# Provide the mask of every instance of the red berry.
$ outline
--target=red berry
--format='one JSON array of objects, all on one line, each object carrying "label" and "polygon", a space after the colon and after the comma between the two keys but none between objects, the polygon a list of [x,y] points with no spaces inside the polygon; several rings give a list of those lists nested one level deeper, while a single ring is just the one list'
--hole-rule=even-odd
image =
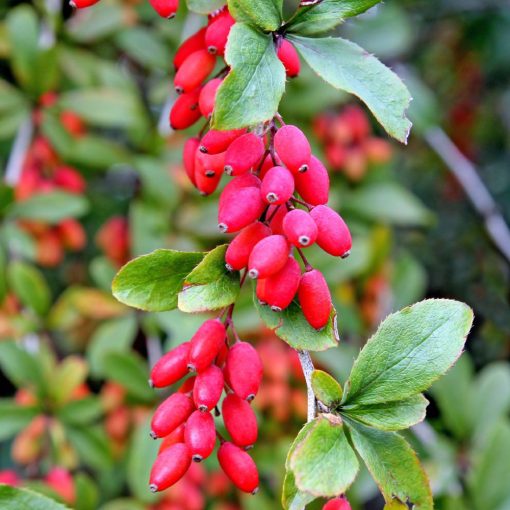
[{"label": "red berry", "polygon": [[342,497],[338,497],[330,500],[324,505],[322,510],[351,510],[351,507],[349,503],[346,499]]},{"label": "red berry", "polygon": [[82,224],[71,218],[69,218],[62,221],[56,226],[56,230],[61,241],[64,247],[70,250],[75,251],[83,249],[86,243],[86,234]]},{"label": "red berry", "polygon": [[311,152],[310,144],[302,131],[294,125],[285,125],[276,132],[274,139],[274,147],[283,163],[294,173],[306,171],[310,162]]},{"label": "red berry", "polygon": [[301,247],[306,247],[311,245],[316,241],[318,233],[318,229],[316,224],[310,214],[303,210],[299,209],[294,209],[286,214],[283,220],[283,230],[287,238],[294,246]]},{"label": "red berry", "polygon": [[151,423],[151,437],[156,438],[165,437],[173,431],[180,425],[185,422],[194,409],[193,401],[183,393],[174,393],[160,404],[154,414]]},{"label": "red berry", "polygon": [[214,68],[216,61],[215,57],[205,50],[198,50],[188,56],[179,68],[174,78],[174,85],[177,93],[190,92],[197,88],[207,78]]},{"label": "red berry", "polygon": [[223,470],[233,483],[241,490],[248,493],[254,494],[258,491],[259,479],[258,472],[254,461],[246,452],[230,442],[224,442],[218,450],[218,460]]},{"label": "red berry", "polygon": [[220,210],[235,196],[237,192],[243,188],[252,187],[260,188],[261,184],[260,180],[255,175],[251,174],[245,174],[231,180],[225,187],[222,192],[219,199],[219,204],[218,206]]},{"label": "red berry", "polygon": [[260,137],[252,133],[246,133],[233,141],[229,146],[226,152],[224,171],[229,175],[237,176],[245,173],[254,168],[260,161],[264,153],[264,143]]},{"label": "red berry", "polygon": [[249,256],[254,246],[262,239],[272,234],[269,227],[260,222],[255,222],[246,227],[232,240],[227,249],[225,256],[225,261],[229,270],[236,270],[238,271],[246,267],[248,263]]},{"label": "red berry", "polygon": [[191,462],[191,455],[188,447],[183,443],[176,443],[159,454],[155,461],[150,474],[149,487],[152,492],[162,491],[173,485],[182,478],[190,466]]},{"label": "red berry", "polygon": [[[270,219],[269,225],[274,235],[275,234],[283,234],[283,220],[289,210],[285,204],[283,205],[271,205],[268,209],[266,215],[267,218]],[[276,207],[277,211],[275,212]]]},{"label": "red berry", "polygon": [[188,361],[188,368],[199,373],[203,371],[211,365],[225,341],[226,332],[224,324],[217,319],[209,319],[202,324],[190,341],[191,345]]},{"label": "red berry", "polygon": [[86,188],[86,183],[84,179],[80,173],[75,169],[69,166],[59,166],[55,171],[53,177],[53,181],[56,186],[72,193],[79,194],[83,194]]},{"label": "red berry", "polygon": [[201,90],[199,98],[199,108],[202,115],[207,118],[212,114],[214,108],[216,93],[223,80],[220,78],[215,78],[206,83]]},{"label": "red berry", "polygon": [[254,398],[258,391],[262,378],[262,364],[259,355],[253,346],[246,342],[238,342],[233,345],[229,351],[224,372],[226,380],[233,391],[241,398],[250,401]]},{"label": "red berry", "polygon": [[98,3],[99,0],[70,0],[70,3],[71,7],[74,7],[79,9],[89,7],[97,3]]},{"label": "red berry", "polygon": [[340,215],[325,205],[320,205],[313,208],[310,214],[317,225],[318,229],[317,243],[323,250],[332,255],[336,256],[345,257],[349,255],[352,245],[352,239],[349,229]]},{"label": "red berry", "polygon": [[195,411],[191,415],[187,420],[184,434],[185,438],[185,442],[190,451],[194,462],[199,462],[208,457],[213,452],[216,440],[216,432],[214,420],[211,414],[207,412]]},{"label": "red berry", "polygon": [[265,201],[271,204],[279,205],[288,201],[294,192],[294,178],[290,171],[283,167],[279,166],[275,166],[266,173],[263,179],[261,189],[261,193]]},{"label": "red berry", "polygon": [[198,151],[198,147],[200,142],[198,138],[193,137],[186,140],[183,150],[183,162],[186,173],[191,182],[195,185],[195,156]]},{"label": "red berry", "polygon": [[289,252],[289,246],[287,241],[283,235],[271,235],[258,242],[254,247],[249,258],[248,268],[249,270],[248,275],[252,278],[266,278],[279,271],[286,265]]},{"label": "red berry", "polygon": [[171,385],[173,384],[185,376],[188,372],[187,365],[190,348],[190,342],[186,342],[171,350],[158,360],[152,369],[149,384],[153,387],[159,388]]},{"label": "red berry", "polygon": [[237,138],[246,132],[245,128],[235,130],[224,130],[226,131],[209,130],[201,140],[200,151],[205,153],[214,154],[226,151],[230,144]]},{"label": "red berry", "polygon": [[286,75],[290,78],[298,76],[300,71],[300,61],[299,56],[296,50],[292,44],[287,40],[283,39],[277,53],[278,57],[284,66],[286,71]]},{"label": "red berry", "polygon": [[218,227],[221,232],[226,233],[232,233],[240,230],[257,220],[261,215],[264,210],[265,205],[261,197],[259,188],[255,187],[245,187],[240,189],[221,204],[218,213]]},{"label": "red berry", "polygon": [[240,447],[247,449],[253,446],[257,439],[258,432],[256,416],[253,410],[247,401],[242,399],[235,394],[230,394],[223,400],[222,407],[222,413],[224,424],[232,439],[233,443]]},{"label": "red berry", "polygon": [[160,453],[167,449],[171,446],[175,444],[184,442],[184,438],[185,424],[179,425],[176,429],[164,438],[163,439],[159,448],[159,453]]},{"label": "red berry", "polygon": [[223,391],[224,379],[222,370],[217,365],[211,365],[210,367],[197,375],[195,384],[193,390],[193,399],[196,406],[200,411],[208,411],[214,408],[217,404]]},{"label": "red berry", "polygon": [[328,323],[332,308],[331,295],[326,280],[320,271],[314,270],[307,272],[302,275],[298,291],[298,296],[304,316],[313,328],[320,329]]},{"label": "red berry", "polygon": [[204,40],[206,29],[206,27],[204,27],[198,31],[185,40],[179,47],[176,52],[174,58],[173,63],[175,68],[178,69],[187,58],[188,56],[197,51],[205,48],[205,44]]},{"label": "red berry", "polygon": [[272,154],[267,154],[264,160],[260,169],[259,175],[260,179],[263,179],[266,174],[269,170],[275,166],[275,164],[271,155]]},{"label": "red berry", "polygon": [[204,168],[196,165],[195,172],[195,184],[201,195],[206,196],[212,194],[217,188],[221,180],[222,174],[218,172],[211,174],[207,174]]},{"label": "red berry", "polygon": [[291,303],[299,287],[301,275],[301,270],[299,265],[293,257],[288,257],[287,263],[282,270],[271,276],[257,281],[257,297],[261,302],[269,305],[275,311],[280,311],[286,309]]},{"label": "red berry", "polygon": [[179,0],[148,0],[153,8],[161,17],[170,19],[175,17],[179,4]]},{"label": "red berry", "polygon": [[179,387],[177,391],[181,393],[188,395],[186,396],[191,396],[193,392],[196,379],[196,376],[192,376],[185,380],[183,384]]},{"label": "red berry", "polygon": [[225,12],[213,19],[207,28],[205,36],[205,44],[208,50],[211,54],[220,55],[224,55],[225,48],[230,30],[235,21],[233,17],[227,12]]},{"label": "red berry", "polygon": [[295,182],[296,190],[305,201],[312,205],[320,205],[328,203],[329,193],[329,185],[330,185],[328,172],[320,160],[312,155],[310,159],[308,171],[295,175]]},{"label": "red berry", "polygon": [[169,122],[172,129],[177,130],[187,129],[201,118],[201,113],[198,106],[198,100],[200,92],[198,88],[188,93],[184,93],[177,98],[171,109],[169,116]]}]

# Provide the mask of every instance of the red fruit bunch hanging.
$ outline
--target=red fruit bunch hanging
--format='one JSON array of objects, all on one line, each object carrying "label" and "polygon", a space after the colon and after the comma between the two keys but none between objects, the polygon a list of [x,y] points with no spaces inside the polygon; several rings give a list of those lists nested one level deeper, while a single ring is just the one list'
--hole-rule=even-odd
[{"label": "red fruit bunch hanging", "polygon": [[321,114],[314,120],[314,130],[316,135],[323,144],[328,163],[334,170],[343,172],[351,181],[359,181],[364,177],[370,165],[382,164],[388,162],[392,155],[392,149],[388,141],[373,135],[371,126],[368,117],[360,107],[352,105],[344,108],[341,112],[333,114]]},{"label": "red fruit bunch hanging", "polygon": [[[173,485],[185,476],[193,462],[200,462],[210,456],[219,442],[217,454],[220,465],[225,473],[238,488],[247,493],[256,493],[259,483],[258,472],[254,461],[246,451],[253,446],[257,438],[258,429],[255,414],[250,404],[257,393],[262,379],[262,365],[258,354],[252,345],[237,339],[230,346],[227,334],[229,326],[233,328],[228,314],[224,323],[219,318],[206,320],[189,341],[183,343],[164,355],[152,369],[150,383],[152,387],[163,388],[172,385],[191,374],[183,383],[179,389],[162,402],[155,412],[151,422],[151,437],[164,439],[150,475],[150,488],[154,491],[161,491]],[[217,433],[214,413],[221,414],[224,425],[230,437],[229,442]],[[218,408],[221,396],[225,391],[225,396],[221,404],[221,412]]]}]

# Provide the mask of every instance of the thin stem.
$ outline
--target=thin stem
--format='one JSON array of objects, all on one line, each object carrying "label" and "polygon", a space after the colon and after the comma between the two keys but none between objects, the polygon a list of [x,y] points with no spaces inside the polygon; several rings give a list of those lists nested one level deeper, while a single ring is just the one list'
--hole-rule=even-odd
[{"label": "thin stem", "polygon": [[304,206],[305,207],[309,210],[313,209],[312,208],[312,206],[306,202],[301,200],[294,197],[291,197],[290,199],[291,201]]},{"label": "thin stem", "polygon": [[296,246],[297,247],[295,247],[301,258],[305,266],[305,271],[308,272],[314,269],[313,268],[313,267],[309,262],[303,252],[302,249]]},{"label": "thin stem", "polygon": [[313,362],[310,355],[308,351],[297,350],[298,355],[306,382],[307,388],[308,405],[307,420],[309,422],[315,418],[317,406],[316,398],[312,386],[311,377],[314,370]]},{"label": "thin stem", "polygon": [[278,205],[271,214],[270,217],[265,220],[266,223],[269,224],[275,216],[276,215],[278,211],[281,206],[282,205]]}]

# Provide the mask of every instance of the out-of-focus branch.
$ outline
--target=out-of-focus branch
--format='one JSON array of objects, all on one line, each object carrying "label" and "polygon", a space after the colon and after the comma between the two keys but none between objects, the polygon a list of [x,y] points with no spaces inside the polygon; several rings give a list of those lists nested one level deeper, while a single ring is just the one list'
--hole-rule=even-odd
[{"label": "out-of-focus branch", "polygon": [[19,180],[24,160],[32,138],[33,130],[33,124],[30,115],[22,122],[19,128],[14,141],[5,170],[4,179],[5,183],[10,186],[15,186]]},{"label": "out-of-focus branch", "polygon": [[431,148],[442,160],[460,184],[476,210],[483,218],[486,230],[494,243],[510,263],[510,230],[499,209],[497,204],[480,177],[474,164],[464,156],[444,131],[437,125],[424,131],[423,137]]},{"label": "out-of-focus branch", "polygon": [[310,355],[308,351],[301,351],[299,350],[297,351],[307,386],[308,406],[307,420],[308,422],[312,421],[315,417],[316,411],[316,400],[314,392],[312,388],[311,379],[312,372],[314,371],[314,367],[313,362]]}]

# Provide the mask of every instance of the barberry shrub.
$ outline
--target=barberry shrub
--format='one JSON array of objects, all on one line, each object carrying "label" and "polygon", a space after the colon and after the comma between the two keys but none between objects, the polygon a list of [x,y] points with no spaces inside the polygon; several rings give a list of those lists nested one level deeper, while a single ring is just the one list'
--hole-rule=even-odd
[{"label": "barberry shrub", "polygon": [[[182,479],[193,464],[216,452],[221,468],[240,490],[254,494],[260,489],[257,468],[248,451],[258,438],[257,421],[251,406],[261,384],[262,365],[255,347],[239,338],[235,328],[235,305],[243,286],[251,279],[255,306],[265,324],[300,354],[309,388],[309,419],[296,438],[288,454],[282,500],[284,508],[301,509],[318,497],[329,499],[324,508],[350,508],[345,493],[356,478],[361,458],[377,483],[389,509],[412,505],[421,510],[433,508],[429,483],[411,447],[398,432],[423,420],[427,402],[421,393],[450,368],[461,353],[472,322],[472,311],[464,304],[449,300],[427,300],[389,316],[361,351],[344,385],[325,372],[312,369],[308,353],[338,346],[337,316],[325,276],[309,262],[304,251],[321,249],[339,262],[351,253],[352,239],[348,225],[328,203],[329,179],[322,162],[313,155],[307,137],[300,127],[286,124],[277,111],[287,80],[300,74],[300,56],[326,83],[360,97],[390,135],[405,143],[411,126],[405,115],[411,96],[397,75],[353,42],[323,35],[347,18],[361,13],[379,1],[339,2],[332,0],[302,2],[292,17],[284,20],[281,0],[210,2],[189,0],[188,7],[208,16],[207,24],[182,44],[175,57],[174,88],[178,95],[168,118],[173,129],[187,129],[204,117],[207,125],[184,145],[183,160],[188,178],[202,195],[210,195],[220,187],[224,173],[229,177],[220,194],[218,208],[218,231],[235,238],[207,253],[158,250],[130,261],[117,273],[112,293],[123,303],[147,311],[167,311],[177,308],[185,313],[210,313],[196,333],[162,358],[152,370],[150,385],[163,388],[183,379],[182,386],[158,406],[151,423],[151,436],[165,441],[151,471],[150,490],[162,491]],[[149,1],[163,18],[173,18],[179,6],[176,1]],[[229,437],[223,437],[216,429],[215,411],[222,419]],[[94,2],[73,2],[77,8],[90,7]]]}]

